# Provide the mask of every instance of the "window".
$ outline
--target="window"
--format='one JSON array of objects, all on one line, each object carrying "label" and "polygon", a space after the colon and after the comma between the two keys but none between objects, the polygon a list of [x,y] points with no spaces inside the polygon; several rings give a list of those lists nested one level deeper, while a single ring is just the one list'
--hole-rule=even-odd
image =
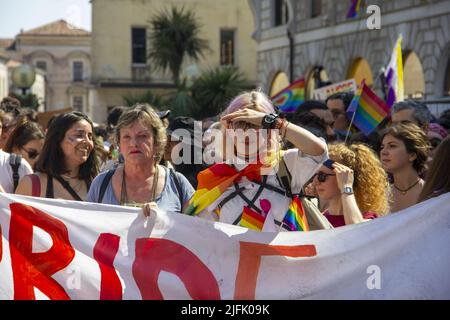
[{"label": "window", "polygon": [[74,61],[73,64],[73,81],[83,81],[83,62],[79,61]]},{"label": "window", "polygon": [[275,0],[274,3],[275,8],[274,13],[275,13],[274,20],[274,26],[278,26],[286,24],[288,21],[288,9],[287,5],[286,0]]},{"label": "window", "polygon": [[220,35],[220,64],[223,65],[234,65],[234,37],[235,31],[233,30],[221,30]]},{"label": "window", "polygon": [[320,0],[311,0],[311,18],[314,18],[320,16],[322,11],[322,1]]},{"label": "window", "polygon": [[73,109],[77,111],[83,111],[83,97],[81,96],[74,96],[73,98],[72,105]]},{"label": "window", "polygon": [[44,71],[47,71],[47,62],[45,61],[36,61],[36,68],[40,69]]},{"label": "window", "polygon": [[132,28],[132,63],[135,64],[146,64],[147,60],[146,43],[146,29],[144,28]]}]

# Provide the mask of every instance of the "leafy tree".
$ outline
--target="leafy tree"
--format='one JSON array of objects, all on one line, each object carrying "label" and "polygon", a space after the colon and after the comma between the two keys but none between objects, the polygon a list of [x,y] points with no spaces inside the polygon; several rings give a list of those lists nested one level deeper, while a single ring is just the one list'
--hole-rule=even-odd
[{"label": "leafy tree", "polygon": [[145,94],[139,95],[127,95],[122,97],[127,106],[131,107],[137,103],[147,103],[156,108],[159,108],[164,107],[164,103],[163,99],[159,96],[154,94],[149,90],[144,93]]},{"label": "leafy tree", "polygon": [[197,62],[203,54],[203,51],[208,49],[208,42],[199,37],[200,30],[200,26],[193,12],[184,8],[179,9],[173,6],[170,10],[164,10],[153,16],[150,22],[151,27],[150,40],[151,43],[149,57],[156,70],[160,69],[165,70],[169,69],[172,74],[172,78],[176,86],[180,86],[180,78],[181,68],[186,57],[190,58]]}]

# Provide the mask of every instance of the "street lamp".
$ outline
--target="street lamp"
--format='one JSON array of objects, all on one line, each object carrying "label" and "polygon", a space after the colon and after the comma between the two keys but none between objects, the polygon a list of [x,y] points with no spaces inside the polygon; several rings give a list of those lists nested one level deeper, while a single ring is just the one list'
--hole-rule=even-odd
[{"label": "street lamp", "polygon": [[33,67],[27,64],[23,64],[13,69],[12,76],[12,81],[15,87],[23,89],[22,90],[22,94],[25,95],[28,88],[29,88],[34,84],[36,77],[36,73]]}]

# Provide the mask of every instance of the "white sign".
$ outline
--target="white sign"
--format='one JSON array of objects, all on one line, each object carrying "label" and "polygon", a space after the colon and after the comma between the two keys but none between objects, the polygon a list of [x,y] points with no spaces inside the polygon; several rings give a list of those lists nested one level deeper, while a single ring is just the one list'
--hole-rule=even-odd
[{"label": "white sign", "polygon": [[450,251],[448,247],[450,240],[450,194],[443,195],[395,214],[363,223],[334,229],[308,232],[258,233],[241,227],[212,222],[180,214],[159,212],[146,219],[139,209],[79,202],[27,197],[0,193],[0,299],[312,299],[450,299]]},{"label": "white sign", "polygon": [[342,82],[337,83],[324,87],[322,87],[313,91],[313,93],[314,99],[319,100],[325,100],[331,95],[338,92],[349,92],[356,93],[357,87],[356,83],[354,79],[350,79]]}]

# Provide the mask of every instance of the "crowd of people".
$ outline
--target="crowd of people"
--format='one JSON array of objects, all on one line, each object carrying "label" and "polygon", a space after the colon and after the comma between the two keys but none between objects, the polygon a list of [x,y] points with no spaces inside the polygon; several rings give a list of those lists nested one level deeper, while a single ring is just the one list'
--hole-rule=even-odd
[{"label": "crowd of people", "polygon": [[106,125],[95,125],[87,115],[74,111],[54,116],[44,128],[39,124],[35,110],[21,106],[19,101],[11,97],[4,98],[0,106],[0,191],[28,196],[93,202],[116,205],[141,207],[147,217],[157,208],[258,230],[275,232],[299,230],[286,216],[302,207],[310,226],[300,226],[300,230],[327,229],[364,222],[401,211],[418,203],[450,191],[450,173],[447,163],[450,158],[450,109],[437,119],[422,102],[408,100],[394,104],[390,115],[367,137],[352,126],[346,112],[353,97],[351,93],[335,93],[323,101],[306,101],[293,113],[285,114],[278,112],[268,97],[260,91],[243,92],[233,99],[220,115],[203,123],[188,117],[171,118],[170,111],[158,110],[143,102],[131,107],[118,106],[109,114]]}]

